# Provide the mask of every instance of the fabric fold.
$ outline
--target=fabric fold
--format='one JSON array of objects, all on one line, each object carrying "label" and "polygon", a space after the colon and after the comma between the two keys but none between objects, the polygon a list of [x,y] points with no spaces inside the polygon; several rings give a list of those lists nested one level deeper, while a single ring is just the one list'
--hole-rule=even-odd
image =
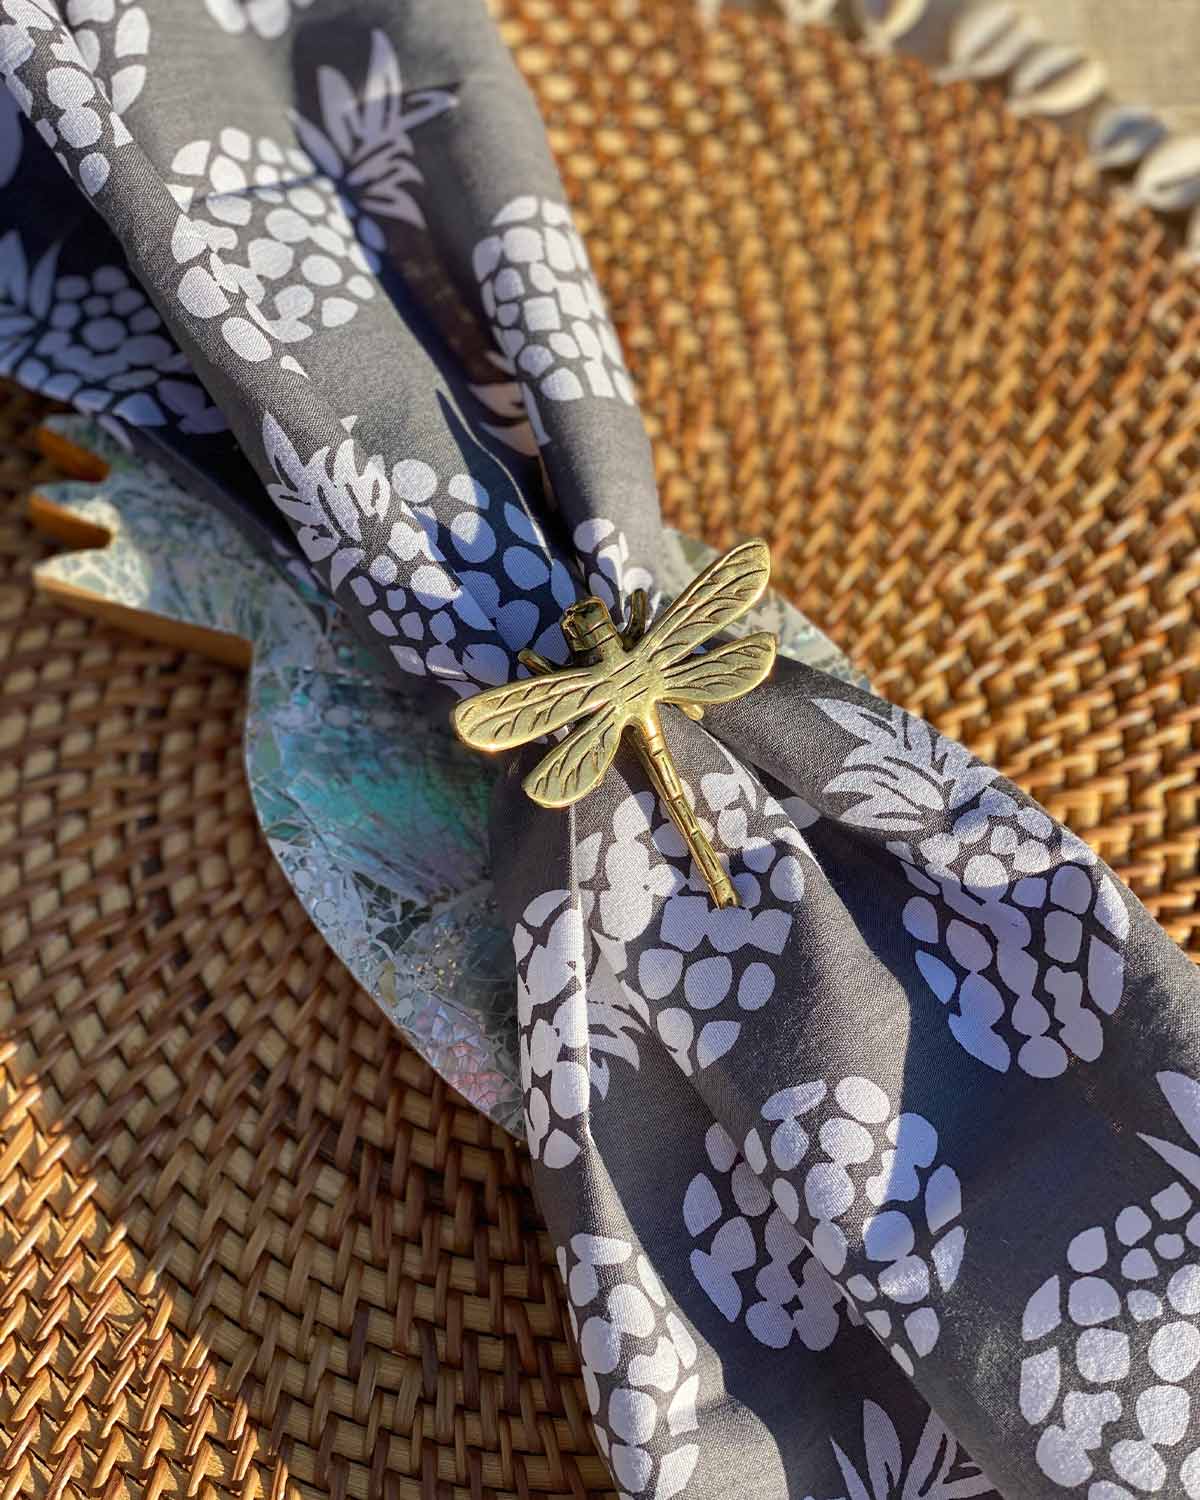
[{"label": "fabric fold", "polygon": [[[630,767],[578,807],[570,846],[561,820],[534,824],[513,811],[496,848],[497,864],[521,820],[529,837],[498,884],[517,935],[531,1148],[553,1230],[558,1175],[602,1171],[623,1182],[652,1166],[625,1202],[635,1243],[715,1353],[728,1395],[761,1390],[761,1360],[777,1358],[790,1398],[808,1385],[813,1352],[870,1332],[919,1393],[1004,1494],[1029,1494],[1094,1460],[1080,1413],[1118,1411],[1117,1375],[1133,1375],[1139,1325],[1187,1307],[1191,1273],[1170,1259],[1184,1244],[1155,1213],[1150,1202],[1190,1214],[1188,1120],[1196,1092],[1193,969],[1091,851],[995,772],[900,709],[795,664],[782,661],[771,694],[714,711],[725,743],[681,719],[672,726],[703,819],[730,854],[743,909],[715,911],[674,830]],[[599,1391],[599,1421],[628,1401],[631,1362],[608,1367],[598,1328],[581,1350]],[[886,1378],[858,1374],[864,1398],[910,1434],[921,1414],[900,1418]],[[956,1449],[946,1494],[981,1493],[990,1486]],[[1162,1073],[1151,1090],[1131,1088],[1126,1063],[1149,1046]],[[671,1450],[662,1402],[644,1445],[657,1462]],[[684,1075],[692,1097],[659,1114],[666,1079]],[[564,978],[587,976],[581,1012],[564,1011]],[[778,1411],[768,1420],[773,1436],[787,1435],[795,1419]],[[550,890],[535,890],[520,872],[550,870]],[[577,957],[561,947],[575,923],[585,936]],[[1138,1282],[1164,1276],[1167,1300]],[[541,839],[557,842],[557,868]]]}]

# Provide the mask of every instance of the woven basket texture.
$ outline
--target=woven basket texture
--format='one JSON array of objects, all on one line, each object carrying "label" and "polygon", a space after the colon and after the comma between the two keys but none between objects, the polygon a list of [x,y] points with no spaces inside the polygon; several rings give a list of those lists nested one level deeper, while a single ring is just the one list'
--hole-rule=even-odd
[{"label": "woven basket texture", "polygon": [[[53,473],[32,442],[44,406],[9,389],[0,393],[2,519],[0,843],[0,1498],[383,1497],[585,1496],[605,1491],[547,1241],[528,1192],[526,1155],[456,1098],[383,1024],[312,929],[258,834],[243,777],[238,673],[103,629],[34,598],[28,570],[48,550],[23,521],[18,497]],[[1100,848],[1179,942],[1200,953],[1196,811],[1200,666],[1197,446],[1200,286],[1176,266],[1168,230],[1148,216],[1123,216],[1052,127],[1015,121],[990,94],[934,85],[916,64],[864,56],[844,39],[735,13],[703,36],[689,0],[643,0],[631,18],[611,0],[506,0],[503,25],[539,101],[645,400],[668,518],[721,544],[753,532],[771,539],[780,584],[841,640],[886,692],[1001,766]]]}]

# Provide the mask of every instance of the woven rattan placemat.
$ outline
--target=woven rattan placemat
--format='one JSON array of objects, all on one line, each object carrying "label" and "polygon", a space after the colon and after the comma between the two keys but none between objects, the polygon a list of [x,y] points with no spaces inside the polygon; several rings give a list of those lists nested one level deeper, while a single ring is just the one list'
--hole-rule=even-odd
[{"label": "woven rattan placemat", "polygon": [[[3,548],[0,820],[0,1393],[0,1497],[138,1497],[585,1495],[605,1488],[521,1151],[464,1106],[393,1036],[312,931],[257,832],[241,768],[237,673],[112,633],[33,598],[28,569],[48,548],[25,526],[16,497],[48,472],[30,437],[43,407],[9,391],[0,405]],[[1148,217],[1121,218],[1110,194],[1076,182],[1078,158],[1052,127],[1017,123],[985,93],[933,85],[915,64],[866,57],[829,32],[790,38],[773,22],[737,16],[703,39],[689,1],[643,0],[633,20],[605,0],[508,0],[506,28],[538,96],[645,399],[669,518],[720,543],[753,531],[771,537],[783,586],[850,648],[883,689],[1000,764],[1101,849],[1181,943],[1198,953],[1196,793],[1198,693],[1196,427],[1200,286],[1175,268],[1169,229]]]}]

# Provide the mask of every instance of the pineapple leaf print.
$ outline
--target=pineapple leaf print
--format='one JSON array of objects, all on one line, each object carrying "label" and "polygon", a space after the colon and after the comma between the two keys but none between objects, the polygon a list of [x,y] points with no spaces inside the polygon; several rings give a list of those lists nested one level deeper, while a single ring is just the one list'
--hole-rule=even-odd
[{"label": "pineapple leaf print", "polygon": [[[549,545],[507,470],[492,464],[458,417],[451,417],[466,467],[441,477],[428,462],[411,455],[393,463],[381,454],[365,454],[354,435],[356,417],[349,413],[334,425],[326,443],[304,457],[278,417],[267,410],[261,426],[263,450],[275,476],[267,492],[292,525],[307,560],[329,579],[329,586],[351,596],[400,669],[416,677],[432,676],[461,696],[512,678],[518,649],[533,639],[536,650],[564,649],[557,620],[574,597],[574,586],[563,561],[549,557]],[[491,573],[477,566],[493,557],[499,562]],[[377,524],[386,513],[391,529]]]},{"label": "pineapple leaf print", "polygon": [[832,1446],[846,1486],[846,1500],[968,1500],[972,1497],[992,1493],[993,1487],[985,1474],[962,1451],[939,1418],[931,1412],[912,1455],[906,1460],[894,1422],[878,1404],[867,1399],[863,1405],[864,1474],[834,1440]]},{"label": "pineapple leaf print", "polygon": [[[1196,1147],[1200,1149],[1200,1084],[1178,1072],[1161,1072],[1157,1077],[1160,1088],[1180,1124]],[[1200,1151],[1183,1147],[1171,1142],[1141,1134],[1140,1138],[1161,1156],[1165,1162],[1195,1187],[1200,1189]]]},{"label": "pineapple leaf print", "polygon": [[[297,113],[292,116],[302,146],[337,186],[343,199],[357,205],[360,215],[360,236],[375,250],[383,249],[382,231],[374,223],[374,217],[407,221],[424,229],[425,219],[410,188],[423,180],[412,158],[411,131],[456,106],[454,94],[434,88],[405,96],[398,60],[391,42],[381,30],[373,30],[366,82],[359,95],[340,71],[324,65],[316,72],[321,115],[320,124]],[[369,232],[364,216],[373,216]]]},{"label": "pineapple leaf print", "polygon": [[[1200,1363],[1200,1207],[1200,1154],[1193,1147],[1141,1134],[1140,1139],[1180,1175],[1166,1187],[1120,1209],[1109,1223],[1092,1225],[1073,1235],[1066,1248],[1066,1269],[1049,1277],[1028,1298],[1020,1328],[1026,1352],[1020,1366],[1019,1407],[1026,1421],[1037,1431],[1036,1464],[1058,1487],[1087,1493],[1089,1500],[1129,1500],[1134,1493],[1167,1493],[1200,1500],[1200,1419],[1189,1388]],[[1183,1074],[1164,1071],[1156,1080],[1190,1144],[1200,1141],[1200,1084]]]},{"label": "pineapple leaf print", "polygon": [[817,700],[820,709],[863,743],[846,757],[843,772],[827,785],[826,791],[856,793],[862,799],[842,815],[842,821],[870,828],[901,831],[920,828],[930,814],[959,808],[975,797],[999,775],[995,770],[978,762],[962,747],[931,730],[924,722],[893,706],[881,713],[838,700]]},{"label": "pineapple leaf print", "polygon": [[1129,913],[1116,884],[1088,847],[1015,790],[996,785],[999,775],[919,720],[892,706],[875,708],[839,700],[818,700],[818,707],[859,743],[846,754],[841,771],[824,786],[827,794],[852,794],[856,799],[836,814],[841,822],[896,836],[886,844],[914,893],[899,902],[901,926],[914,942],[916,968],[945,1011],[952,1035],[969,1054],[1001,1074],[1014,1065],[1033,1078],[1060,1077],[1072,1058],[1093,1063],[1104,1049],[1103,1020],[1114,1013],[1122,998]]},{"label": "pineapple leaf print", "polygon": [[588,1065],[588,989],[585,968],[586,935],[579,907],[567,890],[551,890],[531,902],[512,934],[518,981],[519,1057],[527,1139],[531,1156],[553,1170],[569,1167],[580,1154],[590,1096]]}]

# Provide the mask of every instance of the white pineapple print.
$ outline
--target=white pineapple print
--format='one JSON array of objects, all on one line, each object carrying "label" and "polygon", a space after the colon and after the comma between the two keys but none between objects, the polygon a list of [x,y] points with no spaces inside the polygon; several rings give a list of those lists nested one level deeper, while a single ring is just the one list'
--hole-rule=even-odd
[{"label": "white pineapple print", "polygon": [[956,1282],[967,1235],[960,1223],[961,1187],[953,1168],[937,1162],[938,1134],[923,1115],[894,1112],[886,1092],[866,1077],[846,1077],[831,1088],[820,1080],[777,1091],[760,1108],[761,1125],[749,1131],[739,1147],[718,1123],[705,1137],[712,1172],[695,1174],[682,1203],[685,1226],[698,1245],[690,1257],[694,1276],[729,1322],[741,1318],[758,1342],[782,1348],[794,1337],[814,1350],[829,1346],[837,1332],[840,1300],[856,1322],[861,1317],[907,1372],[936,1345],[941,1326],[932,1302]]},{"label": "white pineapple print", "polygon": [[776,976],[771,961],[783,952],[815,866],[800,830],[813,820],[812,810],[795,798],[780,802],[718,746],[728,771],[708,771],[697,777],[692,802],[701,826],[729,855],[741,903],[737,908],[714,908],[689,850],[653,793],[630,794],[614,811],[611,837],[597,832],[580,842],[577,864],[583,910],[612,975],[619,981],[625,1015],[657,1035],[681,1070],[690,1077],[720,1061],[739,1043],[746,1019],[775,999]]},{"label": "white pineapple print", "polygon": [[688,1485],[700,1456],[696,1403],[700,1385],[697,1343],[679,1315],[669,1306],[664,1290],[645,1256],[623,1237],[575,1234],[567,1247],[557,1247],[557,1262],[570,1299],[568,1314],[580,1351],[583,1380],[597,1442],[623,1494],[649,1495],[656,1500],[669,1500]]},{"label": "white pineapple print", "polygon": [[1088,847],[1036,806],[992,784],[1000,774],[899,708],[873,710],[839,700],[817,700],[824,713],[860,741],[824,791],[854,794],[860,799],[838,815],[844,823],[906,835],[887,844],[916,892],[900,912],[903,926],[917,944],[917,968],[948,1012],[950,1031],[967,1052],[1000,1073],[1015,1064],[1032,1077],[1053,1078],[1065,1071],[1072,1057],[1091,1063],[1103,1052],[1103,1021],[1121,1004],[1124,976],[1123,945],[1129,930],[1129,913],[1115,883]]},{"label": "white pineapple print", "polygon": [[552,1170],[568,1167],[577,1159],[586,1139],[588,1110],[609,1096],[611,1060],[636,1068],[640,1067],[640,1045],[649,1020],[644,1006],[631,1005],[604,955],[590,942],[585,905],[564,889],[549,891],[531,901],[512,932],[516,960],[520,1067],[528,1145],[533,1158]]},{"label": "white pineapple print", "polygon": [[1157,1081],[1191,1143],[1187,1146],[1145,1135],[1140,1136],[1180,1177],[1142,1203],[1127,1204],[1110,1223],[1088,1227],[1069,1240],[1066,1271],[1049,1277],[1027,1301],[1021,1331],[1027,1351],[1021,1365],[1019,1403],[1026,1422],[1041,1429],[1036,1448],[1038,1466],[1057,1486],[1086,1491],[1089,1500],[1132,1500],[1136,1494],[1164,1492],[1200,1500],[1200,1412],[1193,1412],[1189,1383],[1200,1364],[1200,1149],[1200,1085],[1182,1073],[1163,1072]]},{"label": "white pineapple print", "polygon": [[813,1351],[827,1348],[838,1335],[844,1308],[856,1322],[855,1309],[812,1252],[790,1220],[775,1205],[763,1181],[750,1168],[723,1127],[714,1123],[706,1133],[705,1143],[712,1172],[697,1174],[689,1184],[683,1206],[684,1225],[704,1247],[691,1252],[692,1273],[709,1297],[730,1323],[741,1318],[756,1341],[773,1348],[785,1348],[794,1338]]},{"label": "white pineapple print", "polygon": [[441,89],[405,96],[395,51],[383,31],[373,31],[365,80],[357,90],[338,69],[318,68],[319,124],[297,113],[293,119],[300,146],[288,145],[227,125],[216,138],[191,141],[174,156],[168,187],[183,211],[171,243],[174,259],[184,269],[175,294],[187,312],[198,319],[219,319],[223,337],[233,352],[253,363],[269,358],[274,344],[294,345],[318,330],[343,326],[375,292],[371,273],[379,268],[387,243],[387,220],[425,224],[413,190],[423,181],[413,160],[412,130],[454,106],[454,97]]},{"label": "white pineapple print", "polygon": [[588,1065],[588,1004],[584,923],[580,909],[567,890],[552,890],[530,901],[522,922],[514,925],[513,944],[517,967],[520,1076],[525,1103],[526,1136],[531,1156],[553,1170],[568,1167],[581,1153],[580,1133],[589,1106],[591,1087]]},{"label": "white pineapple print", "polygon": [[513,199],[493,217],[491,234],[476,244],[473,267],[480,285],[482,304],[502,356],[521,381],[533,431],[541,442],[547,437],[539,415],[539,401],[571,402],[589,395],[634,404],[635,397],[623,356],[583,245],[565,205],[530,195]]},{"label": "white pineapple print", "polygon": [[27,387],[90,412],[107,412],[137,426],[177,425],[182,432],[202,434],[224,431],[225,419],[210,400],[142,290],[117,265],[97,266],[86,274],[59,271],[60,245],[53,245],[38,258],[30,259],[17,229],[0,237],[0,374],[15,376]]},{"label": "white pineapple print", "polygon": [[[124,6],[117,26],[114,0],[68,0],[69,28],[54,0],[0,0],[0,80],[42,139],[89,197],[100,192],[108,180],[113,155],[132,141],[119,111],[134,101],[144,82],[143,58],[149,39],[149,25],[140,5]],[[35,71],[48,56],[54,61],[45,69],[44,85],[20,76],[32,60]]]}]

